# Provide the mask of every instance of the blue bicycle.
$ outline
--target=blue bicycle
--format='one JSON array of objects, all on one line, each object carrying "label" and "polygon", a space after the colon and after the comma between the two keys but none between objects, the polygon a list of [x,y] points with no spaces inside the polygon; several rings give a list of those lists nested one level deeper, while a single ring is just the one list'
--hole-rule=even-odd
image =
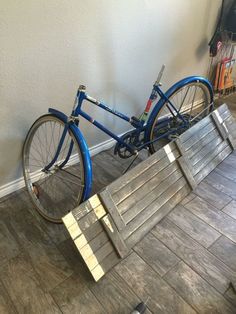
[{"label": "blue bicycle", "polygon": [[[79,126],[80,117],[82,117],[117,141],[114,152],[122,158],[127,158],[138,155],[139,151],[147,148],[151,154],[155,152],[163,141],[169,141],[180,134],[192,125],[204,117],[213,109],[213,93],[211,84],[207,79],[197,76],[191,76],[183,79],[175,84],[164,93],[161,89],[160,81],[164,70],[163,66],[154,85],[146,106],[140,117],[129,117],[120,112],[113,110],[103,103],[89,96],[86,92],[85,86],[80,86],[77,92],[75,103],[70,117],[55,109],[49,108],[49,113],[42,116],[36,120],[30,129],[25,140],[23,150],[23,169],[26,186],[33,202],[41,215],[48,220],[55,223],[60,223],[63,216],[84,201],[90,196],[92,183],[92,165],[88,146]],[[82,108],[85,100],[93,104],[127,122],[132,126],[132,130],[119,137],[86,113]]]}]

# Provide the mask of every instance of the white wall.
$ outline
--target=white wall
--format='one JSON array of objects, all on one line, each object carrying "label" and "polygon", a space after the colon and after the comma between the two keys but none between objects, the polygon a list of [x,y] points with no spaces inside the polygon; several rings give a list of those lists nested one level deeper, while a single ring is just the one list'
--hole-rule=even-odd
[{"label": "white wall", "polygon": [[[80,83],[87,85],[88,94],[111,103],[113,107],[129,114],[139,114],[146,101],[161,64],[165,63],[167,67],[163,81],[165,88],[184,76],[195,74],[206,75],[208,63],[208,42],[213,31],[218,10],[222,0],[87,0],[0,0],[0,154],[0,187],[22,176],[21,167],[21,151],[24,138],[32,122],[40,115],[46,112],[49,106],[53,106],[67,113],[70,112],[76,90]],[[104,122],[117,133],[123,132],[128,126],[94,107],[88,107],[89,112],[94,114],[100,122]],[[90,146],[106,140],[106,136],[87,124],[85,129],[84,124],[82,128]]]}]

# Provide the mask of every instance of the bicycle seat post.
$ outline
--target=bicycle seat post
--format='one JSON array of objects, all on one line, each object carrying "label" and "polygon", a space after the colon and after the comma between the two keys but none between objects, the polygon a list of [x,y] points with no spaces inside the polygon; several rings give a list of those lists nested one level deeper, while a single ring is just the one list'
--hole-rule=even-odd
[{"label": "bicycle seat post", "polygon": [[154,85],[157,86],[161,86],[160,80],[161,80],[165,67],[165,64],[163,64],[159,73],[156,81]]}]

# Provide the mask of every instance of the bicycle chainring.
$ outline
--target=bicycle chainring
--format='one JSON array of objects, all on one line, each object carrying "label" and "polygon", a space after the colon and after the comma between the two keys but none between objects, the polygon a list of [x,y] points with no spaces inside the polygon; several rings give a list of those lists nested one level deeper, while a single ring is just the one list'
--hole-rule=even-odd
[{"label": "bicycle chainring", "polygon": [[[117,143],[114,150],[114,154],[118,154],[120,158],[126,159],[134,155],[134,152],[132,152],[129,150],[127,148],[124,143]],[[137,135],[137,132],[132,132],[132,131],[125,134],[121,137],[121,139],[123,142],[132,146],[135,148],[139,140],[139,135]]]}]

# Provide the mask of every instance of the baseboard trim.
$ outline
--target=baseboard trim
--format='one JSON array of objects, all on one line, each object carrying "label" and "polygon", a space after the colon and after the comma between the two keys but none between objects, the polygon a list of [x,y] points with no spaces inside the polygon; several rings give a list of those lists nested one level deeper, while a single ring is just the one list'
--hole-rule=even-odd
[{"label": "baseboard trim", "polygon": [[[20,178],[10,182],[0,187],[0,198],[1,198],[14,192],[20,189],[25,187],[25,183],[23,175],[22,177],[20,177]],[[108,140],[93,146],[89,149],[91,157],[101,152],[110,148],[115,144],[115,140],[113,139],[108,139]]]}]

